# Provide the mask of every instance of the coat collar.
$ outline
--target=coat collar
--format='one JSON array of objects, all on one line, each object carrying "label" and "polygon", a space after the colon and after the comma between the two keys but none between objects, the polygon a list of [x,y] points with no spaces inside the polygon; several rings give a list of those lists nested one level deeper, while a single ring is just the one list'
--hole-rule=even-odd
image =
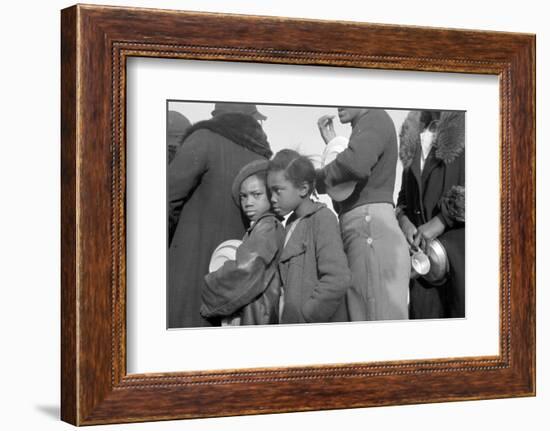
[{"label": "coat collar", "polygon": [[[421,175],[420,166],[421,150],[420,143],[413,148],[414,152],[411,158],[411,162],[409,163],[407,167],[411,166],[410,167],[411,171],[417,182],[419,188],[421,191]],[[405,163],[403,168],[406,168]]]},{"label": "coat collar", "polygon": [[[299,225],[296,226],[291,238],[285,246],[281,255],[280,262],[284,262],[305,252],[307,248],[306,226],[302,220]],[[327,206],[325,204],[318,202],[313,202],[313,204],[309,211],[301,218],[306,219]],[[287,226],[298,218],[293,213],[287,221]]]},{"label": "coat collar", "polygon": [[421,148],[420,142],[414,148],[415,150],[412,157],[410,164],[409,163],[410,170],[414,177],[417,183],[419,190],[423,190],[425,186],[427,179],[431,173],[442,161],[436,157],[436,150],[433,146],[425,162],[424,168],[421,172],[420,168]]},{"label": "coat collar", "polygon": [[[325,204],[320,202],[316,202],[312,201],[312,204],[302,217],[303,218],[309,217],[323,208],[327,208]],[[287,221],[287,225],[288,225],[292,222],[297,219],[296,213],[292,213],[288,220]]]},{"label": "coat collar", "polygon": [[428,156],[425,162],[423,170],[421,172],[420,167],[421,147],[422,146],[418,145],[414,154],[411,162],[409,166],[411,171],[417,182],[419,190],[424,190],[425,184],[431,173],[442,161],[436,157],[436,150],[432,147]]},{"label": "coat collar", "polygon": [[425,188],[427,180],[432,172],[442,161],[436,157],[436,149],[432,148],[425,162],[424,167],[422,171],[420,176],[422,183],[422,190]]},{"label": "coat collar", "polygon": [[436,149],[435,157],[446,164],[450,164],[464,151],[465,143],[465,112],[445,112],[441,114],[436,140],[434,144]]},{"label": "coat collar", "polygon": [[[465,112],[443,111],[441,115],[432,150],[436,159],[442,161],[446,164],[450,164],[464,151],[465,139]],[[418,147],[420,147],[420,134],[421,130],[420,117],[421,111],[410,111],[401,128],[400,135],[400,140],[399,157],[405,169],[410,167],[415,159]]]},{"label": "coat collar", "polygon": [[268,141],[267,136],[261,126],[252,116],[240,113],[231,112],[218,115],[208,120],[200,121],[189,128],[186,132],[183,138],[183,142],[197,130],[205,129],[225,137],[234,143],[264,157],[269,159],[273,154]]}]

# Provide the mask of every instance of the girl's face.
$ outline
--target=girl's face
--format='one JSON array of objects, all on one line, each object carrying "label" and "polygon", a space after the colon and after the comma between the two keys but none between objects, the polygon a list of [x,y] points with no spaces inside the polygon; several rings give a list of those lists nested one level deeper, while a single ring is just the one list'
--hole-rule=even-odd
[{"label": "girl's face", "polygon": [[270,210],[270,203],[267,194],[266,186],[263,180],[254,175],[247,178],[241,183],[240,192],[240,202],[242,210],[250,221],[255,221],[266,212]]},{"label": "girl's face", "polygon": [[269,171],[268,174],[267,181],[271,196],[271,202],[273,210],[278,216],[284,216],[293,211],[299,206],[307,195],[307,185],[300,187],[296,187],[291,181],[286,178],[284,171]]}]

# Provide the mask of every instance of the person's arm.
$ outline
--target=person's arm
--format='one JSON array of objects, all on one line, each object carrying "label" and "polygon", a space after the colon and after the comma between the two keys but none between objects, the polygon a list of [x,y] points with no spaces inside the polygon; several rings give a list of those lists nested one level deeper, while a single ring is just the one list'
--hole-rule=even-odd
[{"label": "person's arm", "polygon": [[465,223],[465,190],[464,186],[457,185],[451,187],[444,195],[441,199],[438,205],[440,210],[438,217],[440,218],[447,228],[452,228],[456,226],[460,226]]},{"label": "person's arm", "polygon": [[316,173],[315,187],[318,194],[325,194],[327,193],[327,189],[325,179],[326,174],[325,170],[322,168],[320,169],[316,169],[315,173]]},{"label": "person's arm", "polygon": [[207,147],[208,143],[207,138],[207,131],[203,131],[199,130],[187,138],[184,143],[177,151],[174,158],[168,166],[168,190],[169,212],[169,237],[171,239],[178,222],[180,213],[184,204],[192,193],[199,182],[201,177],[208,170]]},{"label": "person's arm", "polygon": [[426,223],[420,226],[416,235],[415,244],[425,243],[439,236],[449,229],[463,228],[465,224],[465,212],[464,161],[464,152],[457,161],[458,171],[457,182],[446,191],[440,199],[435,210],[434,216]]},{"label": "person's arm", "polygon": [[402,174],[401,187],[398,196],[396,211],[396,217],[399,225],[409,244],[412,245],[414,241],[417,230],[416,226],[412,223],[406,213],[407,205],[406,183],[407,179],[408,169],[404,169]]},{"label": "person's arm", "polygon": [[406,183],[408,173],[408,169],[403,169],[401,176],[402,176],[400,189],[398,195],[396,209],[396,214],[398,215],[405,214],[407,207]]},{"label": "person's arm", "polygon": [[335,160],[327,165],[324,169],[325,173],[325,183],[332,186],[349,181],[360,181],[369,177],[373,168],[384,151],[385,146],[385,142],[382,136],[374,130],[365,130],[352,137],[347,148],[339,154]]},{"label": "person's arm", "polygon": [[448,230],[457,227],[463,227],[465,222],[465,155],[463,151],[462,153],[454,163],[456,163],[458,167],[458,174],[457,183],[449,188],[444,194],[438,203],[437,209],[439,210],[438,216]]},{"label": "person's arm", "polygon": [[[322,194],[327,194],[327,187],[326,178],[327,172],[324,168],[330,164],[333,160],[327,161],[327,151],[325,148],[325,153],[323,154],[322,167],[316,170],[316,187],[317,193]],[[333,131],[330,139],[328,138],[322,132],[323,139],[329,139],[327,142],[327,146],[342,146],[347,147],[349,143],[348,137],[340,136],[336,136]]]},{"label": "person's arm", "polygon": [[351,284],[351,275],[345,255],[336,217],[328,209],[319,211],[319,219],[315,228],[315,248],[317,260],[317,267],[319,282],[314,288],[310,298],[302,305],[302,314],[306,322],[327,322],[334,314],[342,301],[347,290]]},{"label": "person's arm", "polygon": [[272,265],[280,246],[278,238],[282,236],[283,226],[271,220],[260,220],[249,236],[237,250],[236,260],[225,262],[223,266],[216,271],[206,275],[202,293],[202,304],[200,312],[204,317],[229,316],[258,297],[267,287],[270,280],[266,280],[266,269]]}]

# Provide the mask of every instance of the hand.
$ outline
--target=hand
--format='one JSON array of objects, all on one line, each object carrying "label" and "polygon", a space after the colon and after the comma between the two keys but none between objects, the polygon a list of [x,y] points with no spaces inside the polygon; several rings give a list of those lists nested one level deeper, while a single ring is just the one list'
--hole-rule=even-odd
[{"label": "hand", "polygon": [[439,217],[436,216],[426,223],[418,227],[414,240],[414,246],[420,246],[424,251],[428,241],[430,241],[436,238],[444,232],[445,226]]},{"label": "hand", "polygon": [[414,237],[417,233],[417,229],[414,225],[406,215],[402,215],[399,219],[399,223],[400,227],[406,238],[409,245],[413,245],[414,241]]},{"label": "hand", "polygon": [[333,115],[324,115],[320,117],[317,123],[320,133],[326,145],[337,136],[336,135],[334,128],[333,120],[335,116]]}]

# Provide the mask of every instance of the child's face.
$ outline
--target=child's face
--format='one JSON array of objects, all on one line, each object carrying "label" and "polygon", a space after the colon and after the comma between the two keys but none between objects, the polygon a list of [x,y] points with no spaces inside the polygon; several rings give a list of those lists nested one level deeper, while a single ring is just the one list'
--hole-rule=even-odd
[{"label": "child's face", "polygon": [[242,210],[250,221],[255,221],[266,212],[270,210],[270,203],[267,196],[267,192],[265,182],[255,175],[246,178],[241,184],[240,191],[240,202]]},{"label": "child's face", "polygon": [[270,171],[268,174],[267,181],[271,196],[271,201],[273,210],[277,215],[284,216],[293,211],[300,205],[307,194],[307,188],[297,187],[289,180],[286,177],[284,171]]}]

